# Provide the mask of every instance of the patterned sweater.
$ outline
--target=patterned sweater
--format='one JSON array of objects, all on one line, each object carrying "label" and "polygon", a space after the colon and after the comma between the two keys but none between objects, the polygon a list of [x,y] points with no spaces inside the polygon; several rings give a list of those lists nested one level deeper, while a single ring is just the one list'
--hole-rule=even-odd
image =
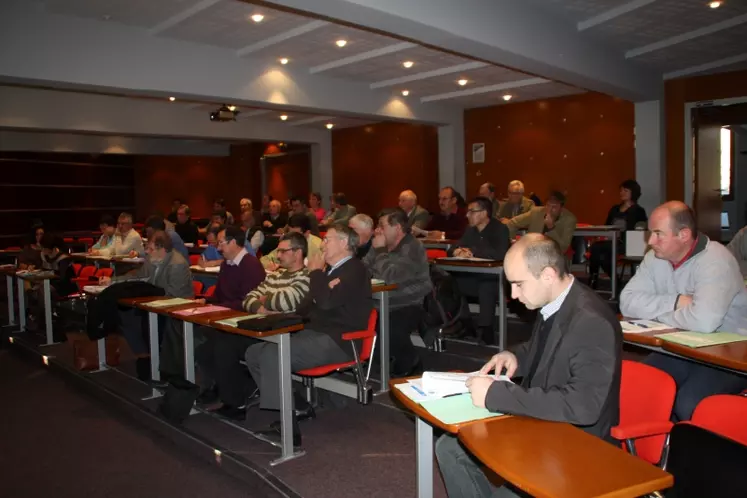
[{"label": "patterned sweater", "polygon": [[308,269],[304,268],[294,272],[283,270],[268,274],[265,280],[256,288],[247,295],[243,303],[244,309],[253,314],[257,312],[263,304],[260,299],[265,296],[264,306],[268,311],[287,312],[293,312],[309,292],[310,280]]}]

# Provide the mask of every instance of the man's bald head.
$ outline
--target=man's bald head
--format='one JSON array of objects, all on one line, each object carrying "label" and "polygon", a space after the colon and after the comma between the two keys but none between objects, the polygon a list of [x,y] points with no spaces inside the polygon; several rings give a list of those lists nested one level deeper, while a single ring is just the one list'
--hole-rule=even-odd
[{"label": "man's bald head", "polygon": [[507,279],[511,285],[512,298],[519,299],[528,309],[537,309],[551,302],[561,291],[568,278],[568,272],[566,259],[556,242],[541,234],[530,234],[523,237],[512,246],[504,260],[504,271]]},{"label": "man's bald head", "polygon": [[697,235],[697,224],[694,212],[688,205],[680,201],[669,201],[654,209],[651,215],[652,219],[662,217],[668,219],[669,225],[675,235],[684,229],[688,229],[691,233],[694,239]]},{"label": "man's bald head", "polygon": [[667,260],[674,263],[681,261],[690,251],[698,236],[695,214],[690,207],[679,201],[669,201],[655,208],[650,217],[648,225],[650,235],[648,242],[657,258]]},{"label": "man's bald head", "polygon": [[415,193],[411,190],[406,190],[401,192],[399,196],[399,200],[398,204],[401,209],[408,213],[417,205],[417,197]]},{"label": "man's bald head", "polygon": [[507,253],[504,261],[504,265],[523,263],[537,279],[545,268],[552,268],[561,279],[568,273],[567,260],[556,242],[543,234],[535,233],[530,233],[523,236],[515,243],[512,246]]}]

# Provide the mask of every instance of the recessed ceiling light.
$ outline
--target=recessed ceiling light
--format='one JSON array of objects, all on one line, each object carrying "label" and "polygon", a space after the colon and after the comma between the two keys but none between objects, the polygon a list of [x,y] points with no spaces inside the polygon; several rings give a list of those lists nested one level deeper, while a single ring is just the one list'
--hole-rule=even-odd
[{"label": "recessed ceiling light", "polygon": [[288,116],[286,115],[281,115],[280,118],[282,121],[286,121],[288,118]]},{"label": "recessed ceiling light", "polygon": [[465,86],[468,82],[468,80],[466,79],[461,79],[456,82],[461,86]]},{"label": "recessed ceiling light", "polygon": [[234,112],[236,110],[236,106],[230,105],[232,106],[228,106],[228,109],[232,112]]},{"label": "recessed ceiling light", "polygon": [[251,16],[251,19],[256,23],[262,22],[264,18],[264,15],[260,14],[255,14]]},{"label": "recessed ceiling light", "polygon": [[332,123],[327,123],[326,126],[326,128],[331,130],[334,126],[334,124]]},{"label": "recessed ceiling light", "polygon": [[513,95],[507,94],[506,95],[502,95],[504,96],[502,97],[504,101],[508,101],[511,100],[512,96]]},{"label": "recessed ceiling light", "polygon": [[346,40],[342,39],[340,39],[335,42],[337,46],[341,48],[345,46],[346,46],[347,42]]},{"label": "recessed ceiling light", "polygon": [[401,92],[404,97],[405,95],[405,97],[409,95],[409,90],[404,90]]},{"label": "recessed ceiling light", "polygon": [[722,2],[720,1],[713,1],[708,4],[710,8],[714,9],[719,8],[722,4]]},{"label": "recessed ceiling light", "polygon": [[287,58],[283,58],[279,59],[279,61],[281,64],[286,65],[289,61],[289,59]]},{"label": "recessed ceiling light", "polygon": [[169,101],[173,102],[177,99],[175,97],[169,97]]},{"label": "recessed ceiling light", "polygon": [[411,68],[414,64],[414,62],[412,61],[404,61],[403,64],[404,67],[407,68]]}]

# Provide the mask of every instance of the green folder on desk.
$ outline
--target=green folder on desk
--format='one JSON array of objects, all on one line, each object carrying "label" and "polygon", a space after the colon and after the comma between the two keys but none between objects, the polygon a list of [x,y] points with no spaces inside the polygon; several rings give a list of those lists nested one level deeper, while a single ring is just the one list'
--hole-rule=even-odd
[{"label": "green folder on desk", "polygon": [[491,412],[484,408],[478,408],[473,404],[469,393],[465,393],[460,395],[448,396],[443,398],[425,401],[421,402],[421,406],[444,424],[453,424],[466,422],[493,417],[501,415],[500,413]]},{"label": "green folder on desk", "polygon": [[157,308],[162,308],[194,303],[194,301],[189,299],[179,298],[170,298],[172,299],[159,300],[143,303],[143,306]]},{"label": "green folder on desk", "polygon": [[694,348],[706,347],[743,341],[747,341],[747,336],[729,332],[702,333],[689,331],[683,331],[681,332],[673,332],[656,335],[657,338],[667,341]]}]

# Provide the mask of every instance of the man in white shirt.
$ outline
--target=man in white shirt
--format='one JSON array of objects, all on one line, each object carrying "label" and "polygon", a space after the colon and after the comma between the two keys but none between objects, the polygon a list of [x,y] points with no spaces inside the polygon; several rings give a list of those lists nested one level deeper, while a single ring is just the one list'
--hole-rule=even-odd
[{"label": "man in white shirt", "polygon": [[146,256],[141,235],[137,231],[133,229],[133,216],[129,213],[124,212],[119,215],[117,225],[117,230],[114,237],[114,244],[106,248],[99,250],[98,254],[104,256],[119,256],[142,257]]}]

